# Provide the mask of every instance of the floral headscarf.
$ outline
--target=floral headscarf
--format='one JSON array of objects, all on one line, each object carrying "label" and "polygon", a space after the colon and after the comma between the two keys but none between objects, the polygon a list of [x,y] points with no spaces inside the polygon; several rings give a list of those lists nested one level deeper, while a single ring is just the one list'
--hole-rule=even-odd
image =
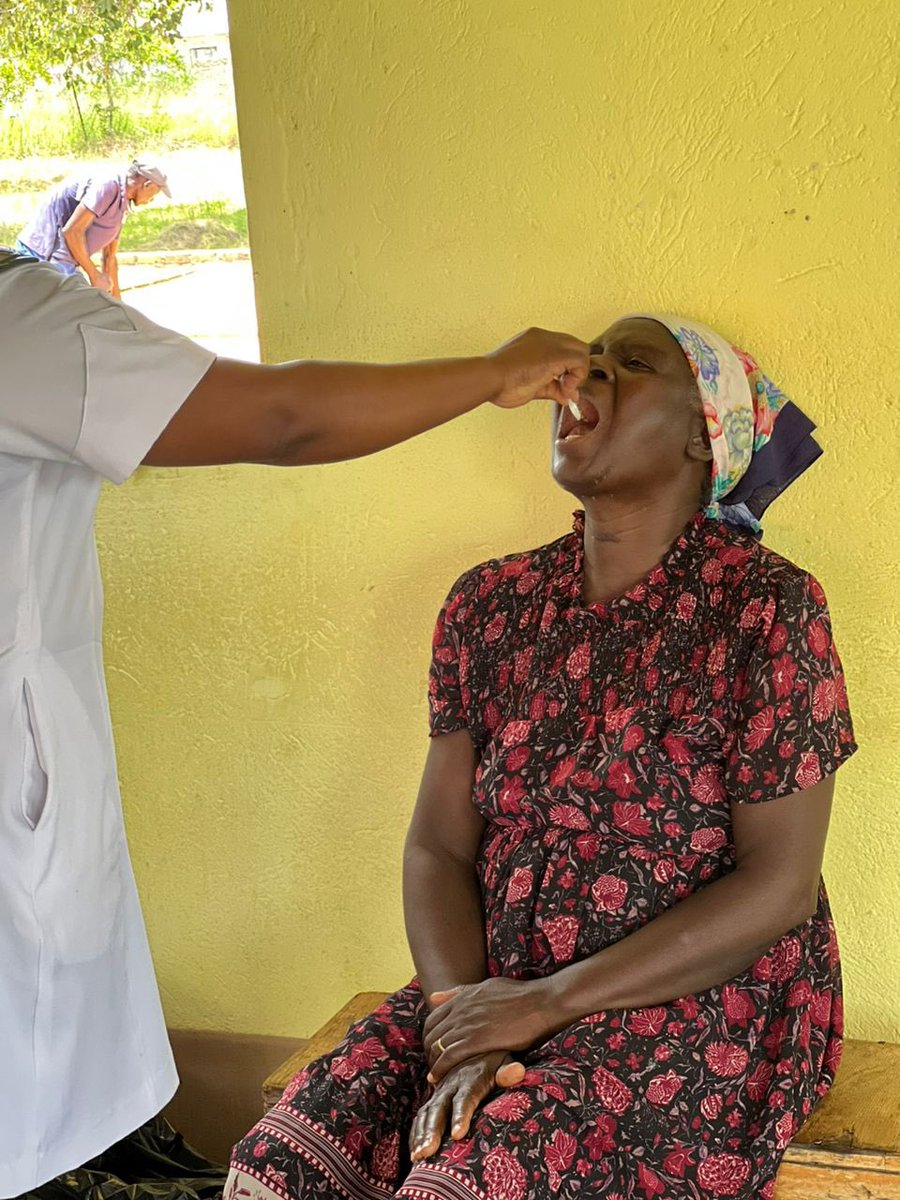
[{"label": "floral headscarf", "polygon": [[762,372],[753,358],[702,323],[671,315],[639,314],[663,325],[670,331],[687,358],[697,382],[713,453],[711,502],[708,514],[760,533],[759,521],[768,505],[823,453],[812,437],[815,424]]}]

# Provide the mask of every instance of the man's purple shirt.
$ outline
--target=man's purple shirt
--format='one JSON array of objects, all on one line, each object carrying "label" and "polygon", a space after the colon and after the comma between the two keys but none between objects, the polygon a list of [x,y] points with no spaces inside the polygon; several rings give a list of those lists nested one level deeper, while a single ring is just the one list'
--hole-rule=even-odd
[{"label": "man's purple shirt", "polygon": [[106,177],[94,176],[71,179],[60,184],[44,196],[34,217],[20,235],[20,240],[42,259],[75,265],[61,231],[80,202],[95,214],[94,220],[85,233],[88,255],[93,255],[118,237],[128,208],[123,176]]}]

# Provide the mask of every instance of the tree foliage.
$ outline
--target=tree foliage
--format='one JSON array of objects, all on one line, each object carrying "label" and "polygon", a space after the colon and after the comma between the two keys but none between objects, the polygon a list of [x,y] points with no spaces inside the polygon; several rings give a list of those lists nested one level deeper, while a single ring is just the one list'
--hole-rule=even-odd
[{"label": "tree foliage", "polygon": [[115,111],[117,94],[125,84],[137,82],[166,67],[179,72],[184,69],[176,50],[182,16],[188,7],[208,7],[207,0],[0,0],[0,102],[18,101],[38,80],[63,82],[76,95],[81,92],[103,102],[111,115]]}]

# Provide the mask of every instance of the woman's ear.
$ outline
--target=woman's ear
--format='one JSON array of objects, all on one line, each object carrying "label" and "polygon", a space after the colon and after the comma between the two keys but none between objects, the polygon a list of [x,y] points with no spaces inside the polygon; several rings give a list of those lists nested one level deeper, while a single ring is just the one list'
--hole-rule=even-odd
[{"label": "woman's ear", "polygon": [[691,460],[709,462],[713,457],[705,415],[700,411],[695,411],[692,415],[686,448],[686,454]]}]

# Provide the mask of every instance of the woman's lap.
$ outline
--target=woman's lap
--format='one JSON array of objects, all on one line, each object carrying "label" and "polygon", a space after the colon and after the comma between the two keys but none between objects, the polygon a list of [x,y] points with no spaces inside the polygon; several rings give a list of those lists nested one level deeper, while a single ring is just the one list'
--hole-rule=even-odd
[{"label": "woman's lap", "polygon": [[425,1010],[419,986],[412,984],[389,997],[381,1007],[353,1026],[334,1052],[314,1062],[291,1081],[278,1104],[234,1148],[229,1186],[234,1188],[234,1168],[263,1184],[280,1197],[343,1195],[368,1198],[395,1194],[404,1160],[409,1167],[406,1142],[415,1112],[427,1093],[427,1066],[420,1036]]},{"label": "woman's lap", "polygon": [[392,995],[383,1006],[353,1027],[335,1052],[311,1064],[292,1081],[278,1105],[236,1146],[227,1195],[236,1200],[335,1196],[374,1200],[389,1196],[451,1198],[479,1196],[509,1200],[543,1197],[638,1195],[673,1200],[682,1195],[766,1197],[784,1146],[798,1123],[799,1096],[813,1091],[800,1080],[787,1080],[777,1044],[762,1045],[750,1020],[734,1026],[690,997],[682,1006],[604,1014],[570,1028],[522,1058],[528,1071],[521,1085],[495,1094],[478,1109],[469,1137],[455,1144],[447,1136],[436,1156],[413,1167],[406,1147],[414,1115],[429,1093],[420,1031],[426,1009],[416,983]]}]

